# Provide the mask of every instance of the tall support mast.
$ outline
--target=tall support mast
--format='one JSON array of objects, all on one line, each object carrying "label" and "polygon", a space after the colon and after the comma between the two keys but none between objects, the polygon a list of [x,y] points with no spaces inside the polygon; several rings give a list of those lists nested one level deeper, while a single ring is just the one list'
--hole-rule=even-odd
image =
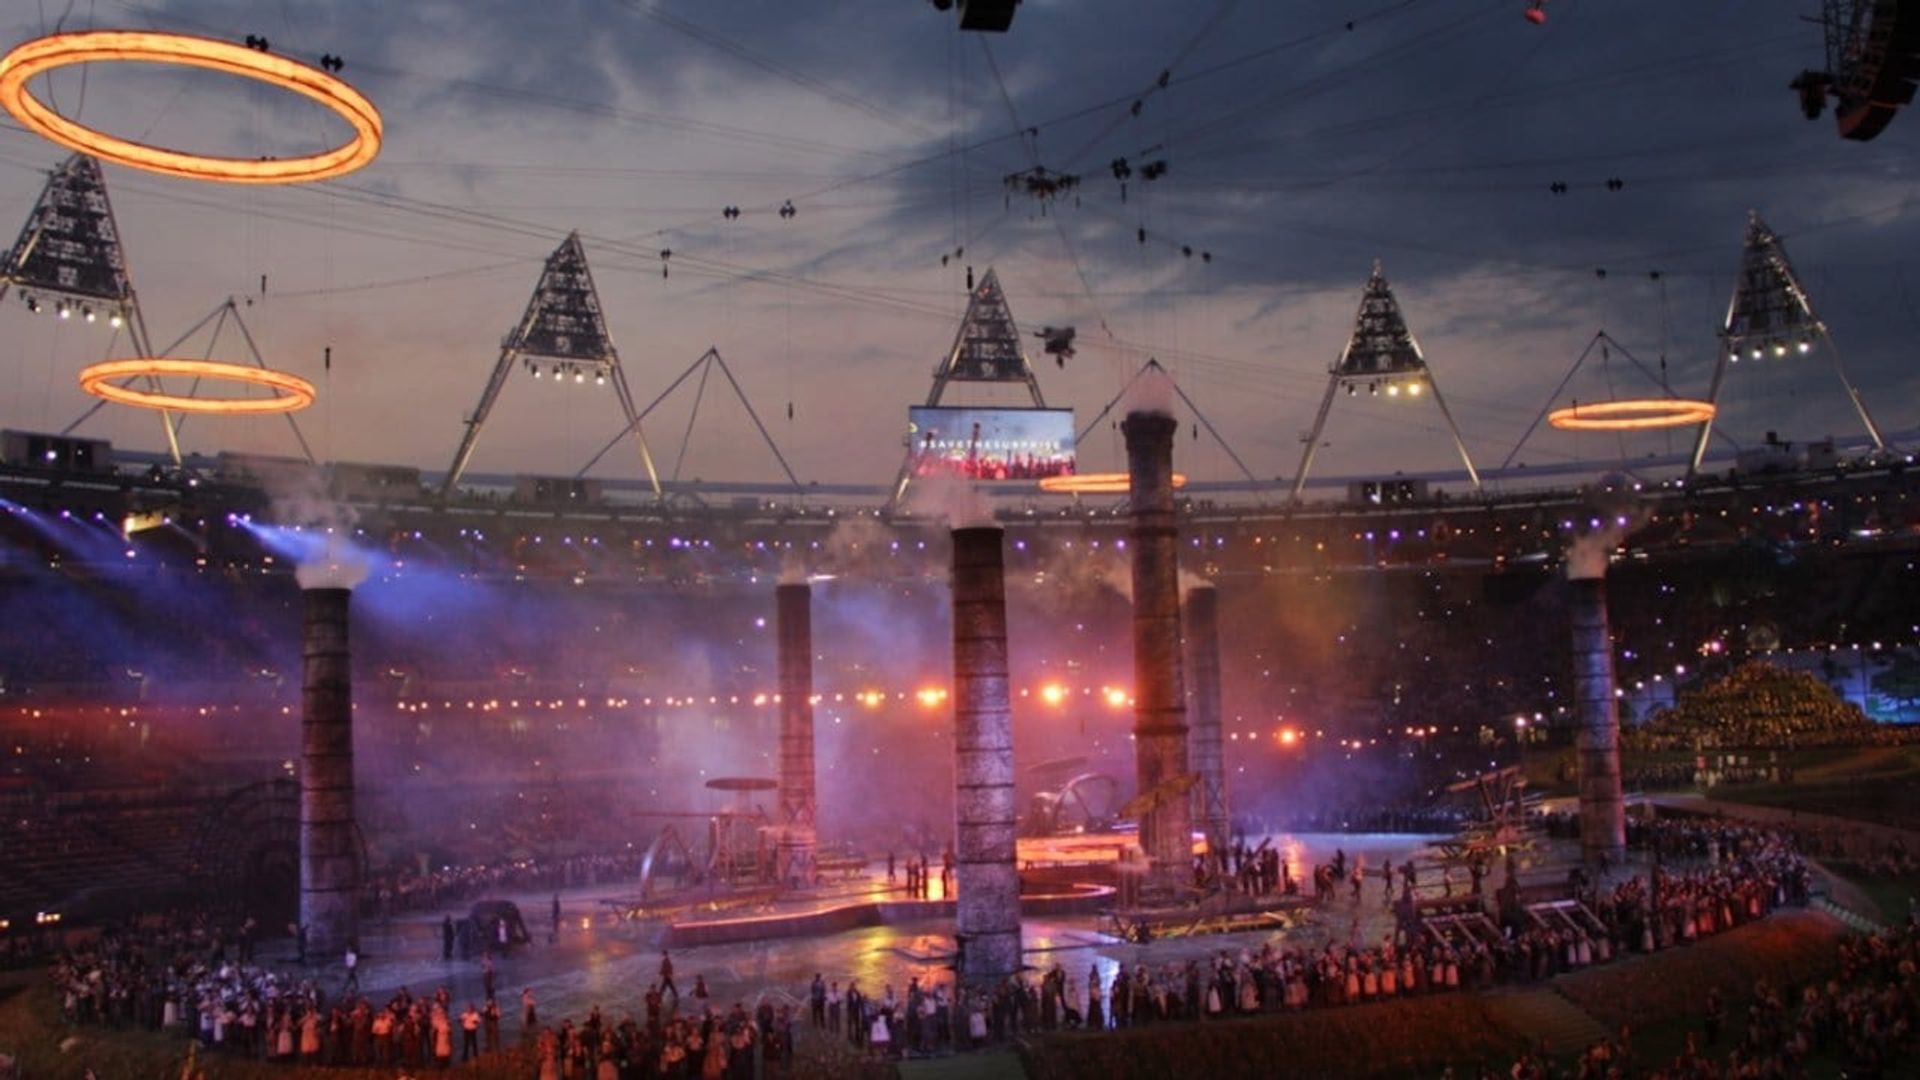
[{"label": "tall support mast", "polygon": [[[116,330],[124,327],[137,355],[144,357],[153,355],[101,169],[95,158],[75,153],[49,174],[48,181],[0,270],[0,299],[11,289],[19,294],[30,311],[68,319],[77,313],[86,322],[104,319]],[[163,411],[160,415],[171,459],[179,466],[181,459],[174,416]],[[148,379],[149,388],[157,388],[156,381]]]},{"label": "tall support mast", "polygon": [[[1757,363],[1807,354],[1822,346],[1875,449],[1885,450],[1885,441],[1860,392],[1849,377],[1826,325],[1819,319],[1788,258],[1783,243],[1754,210],[1750,211],[1740,270],[1720,336],[1722,341],[1706,400],[1715,406],[1731,365],[1742,362]],[[1711,416],[1699,429],[1689,467],[1689,475],[1701,467],[1714,424]]]},{"label": "tall support mast", "polygon": [[1350,397],[1364,388],[1369,395],[1412,399],[1430,393],[1444,420],[1475,492],[1481,489],[1481,481],[1457,423],[1441,396],[1438,383],[1403,315],[1377,260],[1364,290],[1353,333],[1337,361],[1330,367],[1328,384],[1305,444],[1291,489],[1291,496],[1297,501],[1303,492],[1333,405],[1342,386]]},{"label": "tall support mast", "polygon": [[[1046,408],[1035,371],[1025,353],[1017,327],[994,269],[989,268],[981,282],[971,290],[968,307],[950,348],[936,367],[926,407],[937,407],[952,383],[1022,384],[1027,388],[1034,408]],[[911,481],[914,449],[910,444],[889,495],[888,508],[896,507]]]},{"label": "tall support mast", "polygon": [[656,498],[662,497],[662,488],[620,360],[609,333],[578,231],[570,234],[548,258],[522,318],[502,341],[501,352],[477,405],[466,421],[462,439],[443,484],[442,495],[451,495],[470,462],[481,431],[515,365],[520,363],[535,378],[602,387],[610,382]]}]

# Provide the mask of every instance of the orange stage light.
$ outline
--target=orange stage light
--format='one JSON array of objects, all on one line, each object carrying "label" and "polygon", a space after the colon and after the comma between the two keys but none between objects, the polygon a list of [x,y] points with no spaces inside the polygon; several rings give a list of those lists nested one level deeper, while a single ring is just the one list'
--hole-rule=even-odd
[{"label": "orange stage light", "polygon": [[[213,361],[166,358],[141,358],[107,361],[82,369],[78,379],[84,391],[107,401],[162,411],[189,413],[258,415],[299,411],[311,405],[316,395],[314,385],[298,376],[265,369]],[[199,398],[117,385],[117,381],[137,377],[155,377],[182,376],[239,383],[274,390],[274,396],[263,398]]]},{"label": "orange stage light", "polygon": [[[1130,490],[1130,479],[1127,473],[1090,473],[1047,477],[1039,480],[1039,487],[1042,492],[1077,494],[1127,494]],[[1177,489],[1186,486],[1187,478],[1182,474],[1175,473],[1172,478],[1172,486]]]},{"label": "orange stage light", "polygon": [[1056,683],[1051,683],[1043,686],[1040,693],[1043,700],[1048,705],[1058,706],[1066,700],[1069,691],[1063,686]]},{"label": "orange stage light", "polygon": [[1717,410],[1713,403],[1687,399],[1631,399],[1574,405],[1552,411],[1548,416],[1549,423],[1557,429],[1583,431],[1615,431],[1660,429],[1704,423],[1714,418]]},{"label": "orange stage light", "polygon": [[[0,105],[29,130],[69,149],[133,168],[189,179],[241,183],[278,184],[316,181],[350,173],[370,163],[381,148],[383,120],[370,100],[334,75],[289,58],[212,38],[146,31],[102,30],[56,34],[27,41],[0,58]],[[60,115],[29,92],[28,84],[34,77],[69,65],[110,62],[167,64],[212,70],[280,87],[316,102],[342,118],[353,130],[353,139],[333,149],[295,158],[234,158],[199,155],[157,147],[107,134]]]}]

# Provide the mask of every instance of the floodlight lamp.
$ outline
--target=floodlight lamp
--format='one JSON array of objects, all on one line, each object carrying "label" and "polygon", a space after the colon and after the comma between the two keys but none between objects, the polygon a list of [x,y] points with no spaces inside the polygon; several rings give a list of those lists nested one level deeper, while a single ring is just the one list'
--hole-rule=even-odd
[{"label": "floodlight lamp", "polygon": [[585,372],[577,369],[574,372],[574,380],[576,384],[584,383],[585,379]]},{"label": "floodlight lamp", "polygon": [[1803,338],[1799,341],[1797,346],[1798,352],[1803,355],[1809,353],[1812,347],[1812,340]]},{"label": "floodlight lamp", "polygon": [[1751,350],[1750,354],[1751,358],[1757,360],[1762,358],[1764,354],[1764,350],[1759,346],[1754,346]]},{"label": "floodlight lamp", "polygon": [[1787,345],[1783,342],[1775,342],[1773,346],[1773,352],[1776,357],[1784,357],[1787,353]]},{"label": "floodlight lamp", "polygon": [[57,314],[60,319],[69,319],[71,315],[71,310],[69,306],[64,300],[57,304]]},{"label": "floodlight lamp", "polygon": [[597,373],[595,379],[595,384],[601,386],[605,385],[606,381],[605,373]]},{"label": "floodlight lamp", "polygon": [[536,364],[531,367],[533,377],[537,379],[541,378],[542,374],[541,370]]},{"label": "floodlight lamp", "polygon": [[121,328],[124,323],[124,317],[119,310],[114,310],[109,317],[109,324],[112,328],[117,329]]},{"label": "floodlight lamp", "polygon": [[1414,381],[1408,385],[1408,394],[1411,396],[1419,396],[1422,390],[1422,384],[1418,381]]},{"label": "floodlight lamp", "polygon": [[84,321],[90,324],[96,321],[96,314],[90,306],[83,306],[81,310]]},{"label": "floodlight lamp", "polygon": [[1388,396],[1398,396],[1400,391],[1399,383],[1389,382],[1387,389]]}]

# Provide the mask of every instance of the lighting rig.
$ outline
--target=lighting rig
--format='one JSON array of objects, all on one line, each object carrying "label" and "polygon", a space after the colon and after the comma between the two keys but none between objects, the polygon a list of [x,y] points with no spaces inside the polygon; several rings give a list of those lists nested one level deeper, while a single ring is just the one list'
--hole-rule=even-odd
[{"label": "lighting rig", "polygon": [[1329,369],[1328,385],[1306,442],[1291,490],[1294,500],[1301,496],[1321,441],[1332,406],[1342,386],[1350,398],[1364,387],[1368,396],[1407,399],[1431,397],[1446,423],[1473,488],[1480,489],[1480,479],[1458,428],[1377,260],[1363,292],[1352,335],[1340,356]]},{"label": "lighting rig", "polygon": [[[1743,360],[1753,362],[1808,354],[1821,345],[1876,450],[1886,450],[1886,443],[1861,394],[1847,374],[1826,325],[1816,314],[1779,238],[1755,212],[1750,212],[1740,269],[1721,334],[1721,348],[1705,401],[1715,407],[1728,369]],[[1690,472],[1699,470],[1714,423],[1711,416],[1702,423],[1691,460]]]}]

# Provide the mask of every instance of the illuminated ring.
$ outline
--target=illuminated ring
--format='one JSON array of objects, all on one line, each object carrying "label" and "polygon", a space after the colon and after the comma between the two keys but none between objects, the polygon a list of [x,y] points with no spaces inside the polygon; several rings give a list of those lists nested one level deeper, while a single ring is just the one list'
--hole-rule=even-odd
[{"label": "illuminated ring", "polygon": [[[105,30],[56,34],[27,41],[0,58],[0,104],[26,128],[72,150],[137,169],[196,180],[272,184],[316,181],[349,173],[370,163],[380,150],[383,128],[379,113],[369,99],[333,75],[291,59],[220,40],[188,35],[139,31]],[[201,68],[267,83],[299,94],[333,111],[355,131],[352,140],[334,149],[303,157],[248,159],[198,155],[156,147],[106,134],[64,117],[41,102],[28,89],[28,82],[37,75],[70,65],[103,62],[145,62]]]},{"label": "illuminated ring", "polygon": [[1684,399],[1633,399],[1575,405],[1555,410],[1549,414],[1548,421],[1555,429],[1582,431],[1615,431],[1660,429],[1704,423],[1713,419],[1718,411],[1712,402]]},{"label": "illuminated ring", "polygon": [[[107,361],[82,369],[78,378],[83,391],[107,401],[161,411],[189,413],[253,415],[296,412],[312,405],[316,395],[315,386],[303,378],[282,372],[214,361],[165,358],[141,358]],[[276,393],[269,398],[198,398],[116,385],[116,381],[136,377],[187,376],[267,388]]]},{"label": "illuminated ring", "polygon": [[[1072,474],[1042,478],[1039,482],[1039,487],[1042,492],[1077,494],[1127,494],[1131,490],[1129,474],[1125,473],[1089,473],[1085,474]],[[1182,474],[1175,473],[1172,477],[1172,487],[1177,489],[1186,486],[1187,478]]]}]

